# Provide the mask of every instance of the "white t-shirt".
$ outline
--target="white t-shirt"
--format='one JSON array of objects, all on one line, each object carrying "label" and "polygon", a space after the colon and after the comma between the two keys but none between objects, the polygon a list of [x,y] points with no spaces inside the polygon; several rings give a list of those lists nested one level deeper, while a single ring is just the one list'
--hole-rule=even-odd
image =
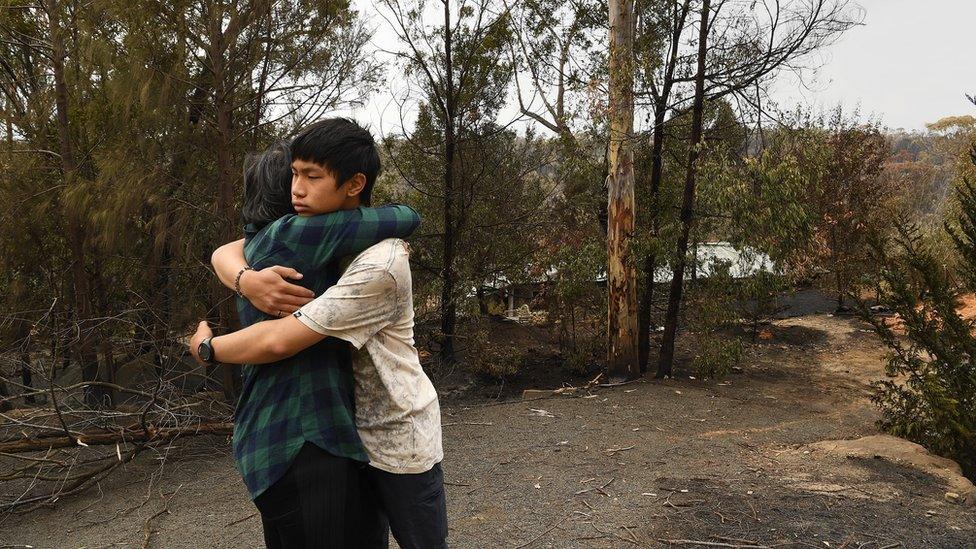
[{"label": "white t-shirt", "polygon": [[300,309],[295,316],[313,331],[348,341],[358,349],[353,354],[357,429],[372,466],[391,473],[421,473],[429,470],[443,459],[440,411],[436,391],[421,367],[413,336],[414,318],[409,252],[405,241],[390,238],[370,247],[354,259],[336,285]]}]

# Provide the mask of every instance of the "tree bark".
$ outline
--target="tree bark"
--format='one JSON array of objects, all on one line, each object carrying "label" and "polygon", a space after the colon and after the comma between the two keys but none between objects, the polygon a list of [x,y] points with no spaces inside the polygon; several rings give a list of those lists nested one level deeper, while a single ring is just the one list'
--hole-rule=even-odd
[{"label": "tree bark", "polygon": [[659,378],[671,375],[673,369],[674,349],[679,311],[682,297],[683,281],[689,239],[693,218],[696,177],[696,165],[700,150],[703,121],[704,99],[704,81],[706,62],[710,0],[703,0],[699,33],[698,58],[691,135],[680,218],[682,228],[676,245],[675,262],[670,288],[669,300],[659,358],[657,376]]},{"label": "tree bark", "polygon": [[607,375],[612,382],[634,379],[639,376],[637,337],[636,271],[632,255],[635,199],[634,193],[633,132],[634,102],[633,89],[634,75],[633,39],[634,35],[634,4],[632,0],[610,0],[610,116],[608,218],[608,352]]},{"label": "tree bark", "polygon": [[[659,195],[660,183],[663,176],[663,151],[665,115],[667,108],[667,95],[662,95],[655,105],[652,151],[651,174],[650,180],[651,200],[650,215],[652,227],[652,237],[657,238],[659,234],[660,223],[659,218]],[[653,307],[654,275],[657,265],[657,257],[654,252],[650,252],[645,259],[643,268],[644,272],[644,285],[642,289],[638,311],[638,351],[640,374],[646,373],[650,351],[650,326]],[[666,81],[664,89],[670,91],[670,83]]]},{"label": "tree bark", "polygon": [[[681,36],[690,6],[690,0],[684,0],[672,19],[671,39],[668,59],[665,67],[660,90],[654,98],[654,125],[652,131],[652,139],[650,189],[651,201],[649,214],[652,238],[658,239],[660,235],[660,187],[663,176],[663,148],[665,140],[665,123],[678,60],[678,53]],[[647,372],[650,351],[650,325],[653,309],[654,276],[657,266],[657,254],[652,251],[645,259],[643,267],[645,284],[641,293],[638,316],[638,350],[641,375]]]},{"label": "tree bark", "polygon": [[[216,125],[217,187],[217,214],[220,221],[220,234],[222,242],[229,242],[237,237],[237,214],[234,202],[234,187],[236,179],[232,158],[231,144],[233,139],[233,130],[232,107],[228,83],[229,75],[226,67],[228,50],[223,30],[223,21],[219,18],[212,22],[211,58],[214,81],[214,102]],[[233,331],[239,328],[239,324],[234,299],[223,299],[225,294],[222,286],[217,282],[214,287],[215,298],[223,305],[219,308],[220,324]],[[223,392],[229,403],[234,401],[239,389],[237,369],[234,365],[225,364],[220,367]]]},{"label": "tree bark", "polygon": [[[68,233],[67,237],[71,258],[71,276],[75,323],[79,327],[75,353],[82,368],[82,378],[86,381],[96,381],[98,374],[98,359],[92,343],[90,328],[85,325],[92,315],[90,296],[92,287],[86,268],[87,228],[83,220],[83,214],[70,205],[66,210]],[[77,165],[73,154],[74,150],[68,114],[68,99],[64,68],[66,54],[60,18],[60,3],[56,0],[48,0],[46,4],[52,50],[52,70],[54,79],[57,126],[61,157],[61,166],[66,186],[70,188],[76,183]],[[101,389],[91,387],[85,394],[86,402],[91,406],[99,406],[102,400]]]},{"label": "tree bark", "polygon": [[443,217],[444,230],[443,247],[443,260],[441,306],[441,331],[443,339],[441,350],[441,357],[444,362],[454,361],[454,337],[456,326],[455,279],[454,267],[455,243],[453,211],[454,201],[454,170],[456,150],[455,121],[455,102],[456,94],[454,89],[450,3],[444,0],[444,34],[446,86],[444,95],[445,117],[444,180]]}]

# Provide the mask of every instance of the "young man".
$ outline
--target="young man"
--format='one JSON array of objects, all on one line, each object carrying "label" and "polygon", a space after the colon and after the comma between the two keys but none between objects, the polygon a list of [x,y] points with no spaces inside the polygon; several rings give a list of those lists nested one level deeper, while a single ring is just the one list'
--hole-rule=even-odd
[{"label": "young man", "polygon": [[[272,317],[286,314],[332,286],[340,278],[339,258],[361,251],[389,237],[408,237],[420,223],[416,212],[404,206],[366,208],[381,163],[371,134],[348,119],[327,119],[306,128],[292,142],[290,152],[268,151],[247,172],[245,212],[266,225],[248,224],[245,239],[225,246],[248,259],[232,275],[218,269],[222,280],[239,292],[238,309],[244,327]],[[361,467],[368,460],[354,422],[354,390],[349,345],[334,339],[313,345],[268,367],[245,366],[242,392],[235,415],[234,451],[236,463],[261,514],[267,547],[357,547],[361,526]],[[301,289],[273,310],[266,307],[275,301],[250,294],[253,281],[301,270]],[[270,199],[283,193],[290,186],[290,200]],[[210,362],[224,358],[211,354],[197,357]]]},{"label": "young man", "polygon": [[[420,365],[413,337],[414,322],[411,277],[406,243],[398,239],[389,239],[371,247],[356,257],[335,286],[288,317],[256,324],[234,333],[214,338],[206,322],[202,322],[191,341],[191,350],[195,342],[222,362],[259,364],[277,361],[300,352],[330,336],[347,341],[358,349],[353,361],[356,386],[356,424],[370,461],[366,469],[367,481],[385,519],[389,521],[394,537],[402,549],[446,549],[447,523],[443,475],[440,464],[443,457],[439,405],[434,387]],[[385,540],[371,538],[367,544],[385,546]]]}]

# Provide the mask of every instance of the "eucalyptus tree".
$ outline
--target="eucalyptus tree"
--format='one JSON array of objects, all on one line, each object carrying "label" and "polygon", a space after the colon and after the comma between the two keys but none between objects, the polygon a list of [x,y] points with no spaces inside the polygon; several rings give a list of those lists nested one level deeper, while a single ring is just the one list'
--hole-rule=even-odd
[{"label": "eucalyptus tree", "polygon": [[[741,115],[752,113],[761,118],[767,87],[775,76],[785,71],[798,70],[811,61],[811,54],[833,41],[860,21],[861,15],[848,0],[818,0],[789,3],[767,0],[746,3],[719,0],[711,2],[704,71],[703,98],[706,103],[727,98],[735,102]],[[637,107],[639,112],[649,111],[652,139],[649,182],[651,198],[647,219],[653,241],[660,239],[665,209],[661,201],[661,186],[665,169],[664,145],[672,132],[668,132],[669,121],[689,110],[695,98],[693,90],[697,74],[699,38],[693,36],[699,28],[688,15],[701,12],[702,0],[646,0],[638,4],[637,81]],[[646,369],[650,320],[653,303],[653,275],[662,254],[672,257],[680,251],[680,239],[670,248],[659,242],[652,243],[644,259],[639,328],[642,370]],[[671,291],[667,322],[675,323],[680,303],[680,291]],[[658,376],[670,375],[672,365],[669,352],[659,356]],[[661,349],[673,348],[673,333],[667,332]],[[692,203],[692,216],[688,223],[693,223],[694,207]]]},{"label": "eucalyptus tree", "polygon": [[609,0],[610,33],[609,38],[609,96],[608,109],[610,124],[608,155],[608,231],[607,235],[608,263],[608,355],[607,372],[612,382],[636,378],[639,374],[637,329],[636,273],[633,255],[633,237],[635,224],[634,165],[634,4],[632,0]]},{"label": "eucalyptus tree", "polygon": [[505,4],[511,8],[513,24],[513,38],[509,45],[510,55],[519,75],[513,79],[519,111],[531,121],[550,131],[569,146],[572,155],[584,149],[578,137],[592,112],[588,112],[593,93],[602,94],[608,90],[600,82],[606,74],[607,4],[591,0],[524,0]]},{"label": "eucalyptus tree", "polygon": [[[510,54],[517,72],[514,80],[515,101],[524,120],[544,134],[551,131],[557,163],[549,170],[558,184],[550,214],[560,221],[561,229],[548,234],[542,247],[548,256],[547,264],[556,271],[553,293],[562,331],[576,333],[574,318],[580,305],[585,310],[598,307],[603,317],[598,343],[587,340],[587,349],[601,350],[607,348],[608,334],[604,325],[608,317],[603,299],[595,299],[588,291],[607,267],[608,189],[607,184],[608,120],[607,103],[608,47],[608,3],[597,0],[524,0],[510,3],[513,26]],[[603,352],[598,360],[604,361],[607,353]]]},{"label": "eucalyptus tree", "polygon": [[607,114],[606,110],[607,40],[607,3],[595,0],[525,0],[506,3],[511,9],[513,34],[509,49],[516,74],[513,81],[518,110],[529,123],[554,135],[559,146],[556,150],[560,156],[557,167],[561,184],[560,197],[565,199],[564,209],[574,209],[576,218],[598,221],[606,233],[607,213],[606,188]]},{"label": "eucalyptus tree", "polygon": [[[440,203],[440,219],[436,222],[437,232],[426,235],[440,244],[435,263],[440,287],[440,330],[442,338],[441,357],[448,362],[454,359],[456,328],[460,301],[467,288],[461,288],[458,267],[460,254],[475,252],[461,249],[461,235],[471,227],[473,202],[490,198],[485,191],[505,194],[508,182],[492,180],[493,166],[478,164],[480,145],[504,129],[496,123],[497,114],[506,101],[512,73],[511,61],[505,56],[511,37],[510,11],[500,2],[493,0],[450,1],[442,0],[436,2],[384,0],[383,16],[399,37],[400,48],[395,55],[407,78],[408,87],[401,111],[416,108],[419,114],[415,130],[406,130],[393,156],[393,167],[414,190]],[[396,159],[401,153],[410,158],[427,158],[423,170],[413,170]]]}]

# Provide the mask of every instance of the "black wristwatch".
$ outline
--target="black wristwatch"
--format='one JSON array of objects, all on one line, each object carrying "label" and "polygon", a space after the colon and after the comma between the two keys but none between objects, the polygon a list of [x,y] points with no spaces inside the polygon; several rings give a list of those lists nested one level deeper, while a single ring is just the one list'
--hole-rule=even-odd
[{"label": "black wristwatch", "polygon": [[203,340],[202,340],[198,347],[198,354],[201,360],[209,364],[213,364],[215,362],[214,351],[211,341],[214,337],[209,337]]}]

